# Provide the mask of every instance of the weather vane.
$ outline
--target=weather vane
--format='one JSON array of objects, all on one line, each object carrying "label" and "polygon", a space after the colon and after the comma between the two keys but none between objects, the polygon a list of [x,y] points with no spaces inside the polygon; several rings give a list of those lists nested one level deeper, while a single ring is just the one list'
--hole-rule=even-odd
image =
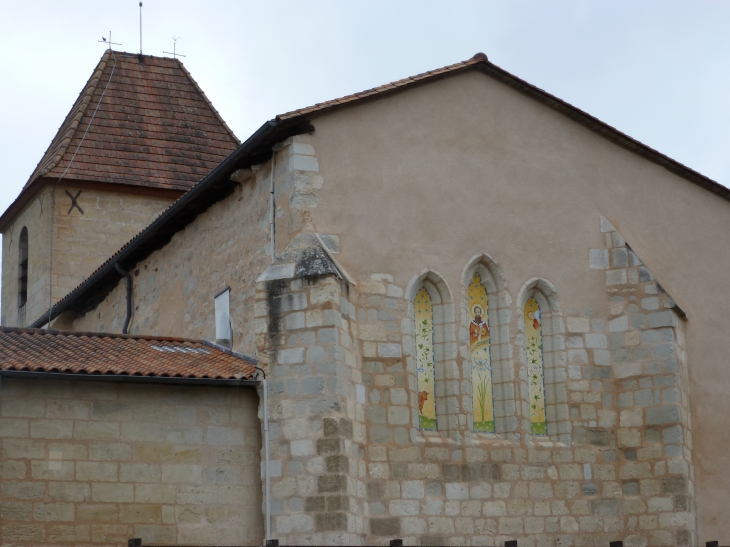
[{"label": "weather vane", "polygon": [[99,43],[103,43],[108,44],[108,49],[110,50],[112,49],[112,45],[121,45],[119,46],[123,45],[119,43],[114,43],[112,40],[112,34],[110,30],[109,34],[109,38],[108,40],[102,36],[101,40],[98,40]]},{"label": "weather vane", "polygon": [[140,12],[140,58],[143,54],[142,47],[142,10],[143,4],[140,0],[139,4]]},{"label": "weather vane", "polygon": [[162,53],[171,54],[172,54],[175,59],[178,56],[182,57],[186,57],[185,55],[179,54],[176,53],[176,41],[182,38],[178,37],[172,36],[173,42],[173,52],[162,51],[164,52]]}]

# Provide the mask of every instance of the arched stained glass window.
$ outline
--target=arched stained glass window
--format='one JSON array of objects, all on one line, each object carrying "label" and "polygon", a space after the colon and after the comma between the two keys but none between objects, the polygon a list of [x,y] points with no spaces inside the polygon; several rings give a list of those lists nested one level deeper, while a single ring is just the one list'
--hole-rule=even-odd
[{"label": "arched stained glass window", "polygon": [[492,371],[490,353],[490,339],[488,321],[488,305],[487,290],[483,284],[479,273],[474,273],[468,288],[469,335],[472,370],[474,432],[495,432],[493,401]]},{"label": "arched stained glass window", "polygon": [[545,404],[544,369],[542,339],[541,315],[539,306],[534,298],[529,298],[525,304],[524,313],[529,390],[530,428],[531,434],[546,435],[547,431]]},{"label": "arched stained glass window", "polygon": [[423,430],[437,430],[435,391],[433,324],[433,308],[431,296],[425,288],[421,288],[414,298],[417,376],[419,419],[419,427]]}]

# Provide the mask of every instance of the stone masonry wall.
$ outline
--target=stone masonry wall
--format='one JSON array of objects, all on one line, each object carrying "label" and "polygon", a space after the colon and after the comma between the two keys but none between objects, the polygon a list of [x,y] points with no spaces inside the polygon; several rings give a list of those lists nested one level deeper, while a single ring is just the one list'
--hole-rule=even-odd
[{"label": "stone masonry wall", "polygon": [[[271,262],[269,211],[270,201],[271,161],[237,173],[234,178],[239,184],[233,194],[201,214],[183,230],[175,234],[170,242],[135,266],[133,270],[133,313],[129,333],[180,336],[198,339],[214,340],[214,296],[227,287],[231,289],[230,313],[233,332],[233,349],[253,356],[257,352],[254,323],[254,308],[255,280]],[[300,231],[308,215],[317,202],[314,190],[321,187],[322,180],[316,173],[318,166],[312,147],[301,142],[307,136],[297,136],[277,145],[274,182],[277,204],[276,208],[277,254],[281,253],[293,236]],[[121,282],[95,309],[73,320],[72,329],[120,333],[125,317],[125,285]]]},{"label": "stone masonry wall", "polygon": [[[445,411],[448,418],[436,433],[418,430],[413,331],[408,297],[428,275],[434,287],[439,285],[435,271],[415,278],[411,287],[397,287],[386,272],[360,278],[355,286],[331,279],[278,281],[259,286],[256,308],[260,355],[265,353],[272,379],[270,404],[276,424],[270,451],[281,456],[272,490],[278,511],[272,536],[286,544],[321,543],[331,540],[328,530],[341,530],[340,542],[383,544],[399,536],[412,545],[499,545],[512,538],[524,545],[603,545],[620,538],[630,547],[657,545],[691,545],[696,538],[689,408],[681,312],[606,219],[601,220],[607,248],[589,250],[585,275],[605,275],[608,316],[599,318],[593,310],[560,310],[558,294],[547,280],[530,280],[516,293],[501,296],[490,330],[501,329],[499,359],[504,362],[498,405],[517,425],[491,435],[470,432],[471,387],[465,327],[455,317],[453,299],[443,298],[443,308],[434,315],[437,376],[437,415]],[[548,312],[543,316],[549,436],[529,435],[521,310],[528,295],[541,294]],[[328,500],[333,493],[346,496],[350,511],[337,522]],[[348,462],[346,473],[327,466],[329,456],[343,454]],[[325,312],[316,296],[327,286],[333,287]],[[359,529],[360,484],[364,482],[363,529]],[[344,477],[329,491],[332,474]],[[336,450],[330,453],[329,435],[336,439]],[[348,436],[339,439],[342,422]]]},{"label": "stone masonry wall", "polygon": [[[53,231],[53,302],[55,303],[77,286],[109,257],[140,232],[171,204],[175,197],[143,195],[77,187],[60,183],[55,192],[55,217]],[[49,244],[49,226],[52,186],[46,186],[16,217],[3,232],[2,324],[6,326],[24,326],[40,317],[49,307],[49,290],[48,281],[50,253]],[[24,225],[29,230],[29,268],[28,301],[25,308],[25,322],[20,325],[17,304],[18,278],[18,237]],[[77,197],[77,202],[84,214],[74,207],[69,213],[71,201],[66,191]]]},{"label": "stone masonry wall", "polygon": [[[16,326],[27,319],[31,321],[48,309],[48,299],[49,227],[48,222],[50,218],[50,189],[46,188],[39,192],[4,230],[2,236],[2,326]],[[28,283],[28,299],[24,312],[19,314],[18,305],[18,281],[19,249],[18,245],[20,233],[24,226],[28,228],[29,252]]]},{"label": "stone masonry wall", "polygon": [[144,543],[177,544],[262,545],[263,537],[259,472],[260,430],[257,415],[258,398],[252,389],[168,386],[82,381],[31,380],[3,378],[0,387],[0,534],[2,545],[25,546],[52,545],[126,545],[127,538],[140,537]]}]

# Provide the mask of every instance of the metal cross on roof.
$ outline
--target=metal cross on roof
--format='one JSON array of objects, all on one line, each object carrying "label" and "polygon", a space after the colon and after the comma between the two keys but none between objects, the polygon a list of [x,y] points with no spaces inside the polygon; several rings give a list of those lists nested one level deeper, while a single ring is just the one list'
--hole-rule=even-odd
[{"label": "metal cross on roof", "polygon": [[162,53],[171,54],[172,54],[175,59],[178,56],[182,57],[186,57],[185,55],[179,54],[176,53],[176,41],[182,38],[173,36],[173,52],[162,51],[164,52]]},{"label": "metal cross on roof", "polygon": [[110,30],[109,34],[109,38],[108,40],[102,36],[101,40],[98,40],[99,44],[100,43],[108,44],[108,49],[112,49],[112,45],[121,45],[119,46],[123,45],[119,43],[114,43],[112,40],[112,34]]}]

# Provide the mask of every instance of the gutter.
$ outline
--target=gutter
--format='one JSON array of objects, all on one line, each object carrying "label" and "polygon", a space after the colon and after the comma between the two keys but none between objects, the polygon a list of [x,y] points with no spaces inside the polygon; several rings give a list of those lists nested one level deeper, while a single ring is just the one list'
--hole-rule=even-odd
[{"label": "gutter", "polygon": [[83,374],[67,373],[5,370],[0,372],[0,377],[36,379],[75,380],[102,381],[128,383],[167,384],[188,385],[201,385],[227,387],[256,387],[261,384],[261,380],[235,379],[201,378],[170,377],[162,376],[111,375],[107,374]]},{"label": "gutter", "polygon": [[88,278],[72,292],[31,324],[30,328],[40,328],[48,323],[65,311],[70,308],[73,303],[99,280],[111,273],[116,273],[116,263],[120,264],[128,260],[139,245],[156,236],[158,231],[173,217],[190,203],[196,200],[212,185],[235,170],[238,162],[246,157],[260,142],[274,133],[282,122],[271,120],[263,124],[260,128],[202,180],[186,193],[158,218],[154,221],[114,257],[114,261],[108,261],[94,274]]}]

